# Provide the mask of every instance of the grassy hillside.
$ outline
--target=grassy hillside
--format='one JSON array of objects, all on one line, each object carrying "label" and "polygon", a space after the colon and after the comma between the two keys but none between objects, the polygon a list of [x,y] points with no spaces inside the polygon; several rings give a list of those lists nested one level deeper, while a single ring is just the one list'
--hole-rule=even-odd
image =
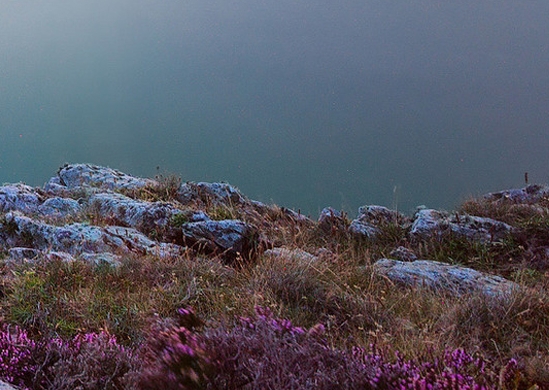
[{"label": "grassy hillside", "polygon": [[[402,224],[390,223],[379,225],[381,233],[375,240],[360,239],[348,233],[349,218],[329,229],[311,220],[294,218],[283,209],[272,205],[267,214],[252,213],[235,205],[200,205],[213,219],[237,218],[258,227],[267,246],[305,251],[314,258],[292,250],[273,256],[259,250],[251,261],[227,265],[217,257],[191,252],[178,258],[126,255],[119,266],[55,259],[11,262],[4,251],[1,269],[0,306],[4,355],[0,356],[0,378],[27,388],[85,389],[156,388],[178,389],[189,388],[272,388],[333,388],[337,382],[345,388],[417,388],[428,383],[444,388],[495,388],[516,389],[549,388],[549,300],[548,295],[549,201],[541,200],[535,203],[497,202],[474,198],[464,203],[456,212],[498,219],[517,228],[518,232],[498,242],[472,242],[450,234],[419,241],[411,240]],[[401,286],[372,272],[372,264],[400,245],[413,250],[419,258],[462,265],[507,278],[526,287],[506,298],[490,298],[474,292],[460,296],[432,289]],[[136,197],[173,201],[170,180],[163,189],[132,194]],[[95,224],[107,223],[102,215],[87,214],[85,220]]]}]

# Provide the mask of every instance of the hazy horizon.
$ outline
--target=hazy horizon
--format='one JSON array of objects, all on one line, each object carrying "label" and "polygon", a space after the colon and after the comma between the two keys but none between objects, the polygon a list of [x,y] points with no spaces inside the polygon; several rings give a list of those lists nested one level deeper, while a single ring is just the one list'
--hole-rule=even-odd
[{"label": "hazy horizon", "polygon": [[409,212],[420,203],[435,208],[451,208],[469,196],[524,185],[524,171],[529,173],[530,182],[549,182],[549,3],[540,1],[421,1],[393,2],[364,0],[322,1],[213,0],[113,1],[98,0],[93,2],[2,0],[0,10],[0,182],[23,182],[41,186],[65,163],[87,162],[108,166],[139,176],[154,176],[158,171],[180,174],[184,180],[230,182],[250,198],[275,203],[315,215],[326,205],[354,213],[360,205],[379,204]]}]

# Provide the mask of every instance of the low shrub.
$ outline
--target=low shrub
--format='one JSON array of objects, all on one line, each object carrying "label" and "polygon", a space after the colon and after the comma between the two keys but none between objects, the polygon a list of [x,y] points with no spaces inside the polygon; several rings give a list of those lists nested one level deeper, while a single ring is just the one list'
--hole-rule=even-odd
[{"label": "low shrub", "polygon": [[34,358],[39,347],[37,343],[28,336],[27,332],[17,326],[11,326],[3,324],[0,329],[0,378],[10,383],[21,386],[25,389],[27,388],[25,384],[32,383],[38,365]]},{"label": "low shrub", "polygon": [[69,341],[56,338],[37,344],[21,328],[3,325],[0,335],[0,378],[26,389],[161,389],[176,390],[199,389],[331,389],[335,388],[356,389],[500,389],[517,390],[537,387],[526,381],[521,364],[514,359],[509,360],[500,368],[479,354],[471,354],[462,349],[449,349],[442,354],[431,351],[415,359],[407,359],[402,354],[372,345],[367,348],[355,345],[348,350],[335,348],[327,344],[324,325],[318,324],[308,329],[296,326],[290,320],[276,318],[268,308],[256,307],[255,315],[241,318],[233,325],[222,324],[202,330],[203,324],[190,309],[179,309],[176,320],[160,322],[150,328],[146,343],[134,352],[119,345],[114,337],[107,332],[81,334]]},{"label": "low shrub", "polygon": [[0,379],[25,389],[45,390],[82,389],[106,389],[113,390],[126,388],[126,376],[132,372],[137,365],[137,361],[131,352],[117,343],[116,338],[107,332],[80,334],[68,342],[58,338],[38,342],[29,337],[27,332],[16,326],[10,326],[3,324],[0,331]]}]

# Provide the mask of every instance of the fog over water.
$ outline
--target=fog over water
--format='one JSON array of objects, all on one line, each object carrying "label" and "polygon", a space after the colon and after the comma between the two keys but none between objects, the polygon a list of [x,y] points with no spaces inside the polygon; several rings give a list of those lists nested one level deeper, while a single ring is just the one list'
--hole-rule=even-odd
[{"label": "fog over water", "polygon": [[65,162],[89,162],[105,165],[139,176],[153,176],[159,171],[180,174],[184,180],[230,182],[250,198],[294,208],[316,216],[325,205],[354,213],[361,204],[380,204],[410,212],[419,204],[437,208],[451,208],[470,195],[524,185],[524,171],[529,173],[530,182],[549,182],[549,4],[546,0],[450,1],[420,0],[397,1],[377,0],[93,0],[0,0],[0,183],[21,181],[42,186]]}]

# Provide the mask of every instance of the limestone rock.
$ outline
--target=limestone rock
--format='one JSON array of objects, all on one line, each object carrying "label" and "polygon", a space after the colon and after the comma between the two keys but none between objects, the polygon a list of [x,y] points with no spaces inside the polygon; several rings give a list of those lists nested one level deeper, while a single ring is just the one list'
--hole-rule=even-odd
[{"label": "limestone rock", "polygon": [[489,296],[504,296],[521,287],[519,285],[501,277],[480,272],[469,268],[428,260],[418,260],[411,262],[406,262],[389,259],[380,259],[374,265],[374,271],[379,274],[387,277],[394,282],[405,285],[419,287],[427,287],[460,295],[477,291]]},{"label": "limestone rock", "polygon": [[290,249],[282,247],[277,247],[265,251],[263,255],[276,258],[285,258],[294,261],[307,264],[313,263],[319,260],[318,256],[313,255],[303,250],[299,249]]},{"label": "limestone rock", "polygon": [[535,184],[518,189],[512,189],[496,192],[491,193],[484,195],[485,199],[493,201],[509,201],[515,203],[521,203],[530,204],[538,202],[543,199],[549,197],[549,187]]},{"label": "limestone rock", "polygon": [[91,196],[89,200],[89,210],[93,213],[107,217],[110,224],[123,226],[132,227],[148,235],[151,235],[168,241],[181,240],[181,235],[176,227],[178,221],[193,222],[208,220],[210,219],[203,211],[183,211],[166,202],[152,202],[137,200],[128,197],[117,193],[100,193]]},{"label": "limestone rock", "polygon": [[77,216],[83,209],[82,205],[77,201],[73,199],[67,198],[58,197],[54,197],[45,200],[38,208],[37,210],[41,215],[51,217],[64,218],[72,216]]},{"label": "limestone rock", "polygon": [[104,230],[106,236],[105,240],[110,243],[114,243],[121,248],[128,248],[129,252],[152,255],[160,257],[176,257],[182,255],[187,249],[175,244],[159,242],[152,240],[135,229],[117,226],[108,226],[104,228]]},{"label": "limestone rock", "polygon": [[58,171],[59,185],[71,188],[85,186],[111,190],[132,189],[142,188],[148,186],[154,186],[159,185],[157,181],[150,179],[146,179],[135,177],[113,169],[90,164],[70,164],[63,167]]},{"label": "limestone rock", "polygon": [[21,183],[11,184],[0,186],[0,212],[16,211],[20,211],[24,213],[31,213],[36,212],[38,208],[43,201],[43,197],[37,189]]},{"label": "limestone rock", "polygon": [[421,209],[416,212],[414,221],[409,234],[414,238],[418,238],[423,239],[440,236],[450,232],[458,236],[463,237],[469,240],[476,240],[485,242],[489,242],[501,240],[514,232],[514,228],[506,223],[489,218],[479,217],[475,216],[454,214],[450,215],[446,212],[430,209]]},{"label": "limestone rock", "polygon": [[186,245],[197,249],[202,252],[217,255],[221,255],[227,263],[232,263],[239,258],[250,260],[254,255],[253,251],[258,247],[257,233],[254,227],[239,220],[223,220],[219,221],[206,221],[186,223],[182,226],[183,238]]},{"label": "limestone rock", "polygon": [[8,250],[8,259],[12,261],[31,261],[37,258],[41,253],[41,251],[33,248],[19,247],[13,247]]},{"label": "limestone rock", "polygon": [[319,226],[324,232],[329,233],[341,231],[345,231],[347,227],[347,222],[345,214],[342,212],[334,209],[330,207],[325,207],[321,212],[318,220]]},{"label": "limestone rock", "polygon": [[4,381],[0,381],[0,390],[16,390],[16,388],[5,382]]},{"label": "limestone rock", "polygon": [[448,230],[448,221],[447,214],[441,211],[430,209],[421,209],[416,212],[414,221],[411,228],[410,235],[417,237],[427,238],[439,234]]},{"label": "limestone rock", "polygon": [[236,188],[226,183],[189,182],[182,184],[178,192],[178,201],[183,204],[188,204],[193,202],[200,202],[207,205],[217,205],[221,204],[228,205],[244,205],[248,200]]},{"label": "limestone rock", "polygon": [[353,220],[350,225],[349,230],[352,234],[370,239],[374,239],[381,233],[380,226],[391,224],[405,225],[408,221],[408,218],[395,210],[391,210],[383,206],[373,205],[365,206],[360,207],[357,219]]},{"label": "limestone rock", "polygon": [[182,253],[185,249],[177,245],[155,242],[133,228],[110,226],[103,228],[82,223],[73,223],[62,226],[56,226],[35,220],[16,212],[9,212],[0,225],[0,244],[8,248],[19,247],[32,248],[40,250],[59,251],[75,255],[82,253],[127,253],[148,254],[164,256],[174,256]]},{"label": "limestone rock", "polygon": [[79,258],[91,264],[99,265],[106,264],[113,266],[119,266],[121,261],[121,256],[110,253],[105,252],[103,253],[84,253],[80,254]]}]

